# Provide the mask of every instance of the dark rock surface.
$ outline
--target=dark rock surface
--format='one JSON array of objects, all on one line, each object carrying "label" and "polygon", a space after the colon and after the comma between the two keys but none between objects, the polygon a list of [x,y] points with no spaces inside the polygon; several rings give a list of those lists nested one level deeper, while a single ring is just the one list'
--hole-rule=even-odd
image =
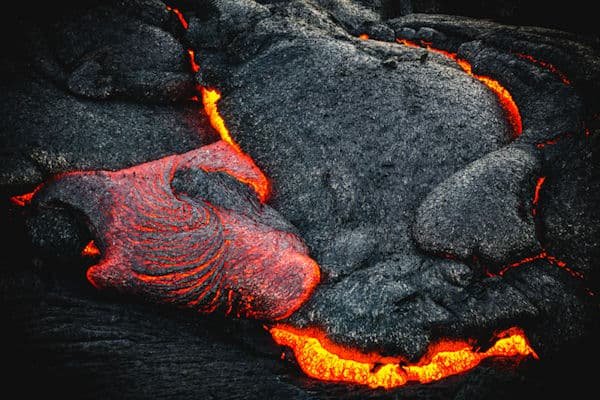
[{"label": "dark rock surface", "polygon": [[539,173],[540,166],[533,154],[512,145],[489,154],[474,162],[439,185],[427,196],[417,211],[414,227],[414,238],[424,251],[434,253],[451,254],[466,260],[475,256],[486,262],[501,263],[513,259],[521,259],[529,255],[538,253],[541,249],[536,236],[534,221],[530,204],[521,200],[530,198],[535,180]]},{"label": "dark rock surface", "polygon": [[[24,47],[3,60],[0,190],[5,197],[2,226],[12,237],[4,243],[7,262],[0,278],[4,319],[16,348],[15,377],[40,376],[52,393],[86,393],[86,397],[321,398],[406,396],[412,398],[524,398],[554,391],[562,381],[579,375],[563,370],[597,351],[597,302],[586,290],[598,291],[600,206],[598,102],[600,63],[593,39],[540,28],[517,28],[468,18],[417,14],[406,15],[408,2],[395,12],[386,1],[219,1],[177,2],[191,24],[186,32],[159,1],[111,2],[55,19],[22,38]],[[516,370],[488,362],[471,373],[430,385],[409,387],[390,392],[316,383],[302,377],[295,365],[276,360],[280,353],[256,324],[206,318],[97,295],[83,278],[88,262],[78,254],[92,236],[83,216],[63,207],[19,210],[8,205],[7,197],[28,191],[54,174],[74,170],[115,170],[198,148],[217,139],[197,105],[189,101],[195,81],[217,87],[224,93],[219,107],[235,138],[272,180],[274,192],[269,204],[294,226],[325,275],[314,296],[287,321],[297,326],[320,326],[336,342],[414,359],[423,354],[431,343],[443,337],[472,337],[484,346],[495,330],[521,325],[541,358]],[[396,36],[428,41],[471,62],[475,73],[494,77],[511,92],[522,113],[524,132],[515,141],[495,95],[445,56],[393,43]],[[546,259],[533,260],[496,277],[486,274],[543,250],[586,276],[579,280]],[[517,56],[522,52],[553,64],[570,78],[570,86],[544,67]],[[185,50],[193,47],[202,71],[194,77],[190,72]],[[545,176],[535,219],[531,212],[537,177]],[[218,197],[212,185],[197,187],[197,196]],[[354,37],[364,31],[376,40],[362,41]],[[243,208],[254,201],[246,198],[231,206]]]}]

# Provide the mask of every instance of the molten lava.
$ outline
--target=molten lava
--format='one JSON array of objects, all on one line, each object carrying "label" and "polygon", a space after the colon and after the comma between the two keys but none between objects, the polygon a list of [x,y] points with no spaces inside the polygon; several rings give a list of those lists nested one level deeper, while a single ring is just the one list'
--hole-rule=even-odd
[{"label": "molten lava", "polygon": [[[219,134],[222,140],[230,145],[237,153],[240,157],[245,158],[247,162],[255,163],[251,157],[242,151],[239,145],[233,140],[227,127],[217,108],[217,103],[221,97],[219,90],[202,87],[200,88],[203,106],[206,113],[209,118],[211,125]],[[260,178],[252,181],[247,181],[242,177],[236,177],[241,181],[251,186],[257,194],[260,201],[263,203],[268,199],[270,192],[270,184],[265,175],[261,171]]]},{"label": "molten lava", "polygon": [[91,240],[84,248],[81,253],[82,256],[87,257],[96,257],[101,255],[100,251],[96,245],[95,244],[93,240]]},{"label": "molten lava", "polygon": [[[229,144],[235,150],[239,157],[244,158],[243,162],[250,162],[254,164],[253,159],[241,149],[241,148],[233,139],[218,109],[217,104],[221,97],[221,93],[216,89],[199,86],[198,90],[201,97],[204,110],[209,119],[211,125],[218,133],[223,141]],[[261,203],[266,203],[270,194],[270,182],[261,170],[260,178],[249,181],[245,180],[244,177],[238,176],[236,178],[244,183],[249,185],[256,193]],[[194,49],[188,49],[187,52],[189,57],[191,70],[197,74],[200,70],[200,66],[196,61]],[[189,25],[180,11],[174,8],[167,6],[167,10],[171,11],[176,14],[183,28],[187,30]],[[198,99],[195,95],[191,100],[195,101]]]},{"label": "molten lava", "polygon": [[527,257],[506,266],[498,272],[498,275],[502,276],[509,270],[529,263],[538,260],[545,260],[551,264],[556,266],[562,269],[568,273],[575,278],[579,279],[583,279],[584,277],[583,273],[574,270],[568,267],[566,262],[562,261],[556,257],[548,254],[544,249],[541,252],[535,255]]},{"label": "molten lava", "polygon": [[521,53],[516,53],[515,55],[520,58],[526,60],[543,68],[549,71],[555,75],[566,85],[571,85],[571,82],[564,73],[561,72],[558,68],[551,64],[547,62],[537,59],[530,55]]},{"label": "molten lava", "polygon": [[546,177],[542,176],[543,177],[539,177],[536,183],[533,200],[532,201],[532,215],[535,217],[537,213],[537,207],[539,202],[541,189],[546,179]]},{"label": "molten lava", "polygon": [[32,199],[36,192],[35,189],[34,191],[20,195],[14,196],[10,198],[10,201],[14,204],[18,206],[23,207],[31,203]]},{"label": "molten lava", "polygon": [[425,48],[429,51],[442,55],[456,62],[467,74],[480,81],[495,93],[507,115],[508,120],[513,132],[513,137],[518,137],[522,132],[522,121],[519,110],[509,91],[505,88],[496,80],[490,77],[473,73],[471,64],[467,61],[458,57],[457,53],[448,52],[444,50],[433,48],[429,42],[422,42],[422,45],[405,39],[397,38],[397,43],[410,47],[417,48]]},{"label": "molten lava", "polygon": [[190,66],[192,70],[194,73],[198,73],[200,70],[200,65],[198,64],[197,63],[195,59],[195,53],[192,49],[188,49],[188,53],[190,62]]},{"label": "molten lava", "polygon": [[530,356],[537,358],[535,351],[531,348],[523,332],[517,328],[512,328],[499,334],[495,343],[487,351],[479,351],[467,342],[443,341],[431,347],[427,355],[415,364],[405,364],[402,360],[389,357],[382,357],[373,353],[367,354],[335,344],[328,340],[323,332],[316,329],[298,329],[284,325],[278,325],[270,328],[270,333],[277,344],[291,348],[301,369],[306,375],[320,380],[342,382],[366,385],[372,388],[382,387],[388,389],[401,386],[409,382],[427,383],[470,370],[479,364],[482,360],[492,357],[521,357]]},{"label": "molten lava", "polygon": [[183,28],[187,30],[189,26],[189,25],[187,21],[183,15],[181,11],[175,8],[171,7],[167,5],[166,8],[169,11],[173,12],[177,17],[179,21]]},{"label": "molten lava", "polygon": [[359,35],[359,39],[363,40],[367,40],[369,39],[369,35],[365,33]]},{"label": "molten lava", "polygon": [[93,286],[139,296],[155,302],[174,304],[204,313],[220,312],[237,316],[274,321],[287,317],[296,310],[309,298],[320,279],[319,266],[309,257],[306,245],[294,233],[271,226],[273,215],[260,208],[250,206],[242,211],[221,205],[218,196],[210,202],[199,194],[176,191],[173,183],[178,172],[197,171],[199,179],[207,179],[201,173],[221,172],[253,182],[263,175],[250,160],[245,160],[227,143],[219,141],[187,153],[170,156],[117,171],[74,171],[59,176],[46,183],[32,200],[41,206],[58,202],[68,205],[82,213],[96,237],[84,250],[85,255],[96,256],[102,248],[100,261],[88,269],[86,276]]}]

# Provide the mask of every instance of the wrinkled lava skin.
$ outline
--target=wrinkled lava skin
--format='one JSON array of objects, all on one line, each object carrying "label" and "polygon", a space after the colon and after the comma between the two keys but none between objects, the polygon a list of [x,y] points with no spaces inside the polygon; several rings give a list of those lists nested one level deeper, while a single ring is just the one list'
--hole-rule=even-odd
[{"label": "wrinkled lava skin", "polygon": [[[200,170],[208,172],[224,172],[248,181],[260,180],[261,174],[254,165],[246,162],[225,142],[221,141],[181,155],[171,156],[115,172],[101,171],[67,173],[60,176],[37,191],[33,203],[41,206],[54,202],[69,204],[85,214],[89,220],[102,255],[99,262],[88,269],[87,278],[97,288],[135,294],[145,299],[170,303],[208,313],[218,309],[226,314],[274,321],[288,316],[306,300],[318,282],[320,274],[318,266],[307,254],[307,248],[299,238],[291,232],[274,228],[262,215],[273,219],[273,213],[255,201],[245,212],[239,212],[177,190],[172,186],[177,174],[184,170]],[[84,197],[74,195],[74,191],[87,193]]]}]

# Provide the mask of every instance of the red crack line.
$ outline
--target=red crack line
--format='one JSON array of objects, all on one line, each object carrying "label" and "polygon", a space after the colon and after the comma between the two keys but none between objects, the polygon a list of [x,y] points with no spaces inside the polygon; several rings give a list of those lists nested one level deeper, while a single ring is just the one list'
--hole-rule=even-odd
[{"label": "red crack line", "polygon": [[[567,263],[561,260],[555,256],[551,255],[542,247],[541,252],[535,255],[527,257],[506,266],[499,271],[498,275],[502,276],[509,270],[537,260],[545,260],[551,264],[562,269],[575,278],[579,279],[583,279],[584,277],[583,273],[568,267]],[[536,182],[532,203],[532,215],[534,219],[539,218],[539,212],[538,207],[543,186],[546,181],[546,176],[539,176]],[[537,221],[533,221],[537,224]]]},{"label": "red crack line", "polygon": [[187,30],[189,26],[188,22],[181,11],[175,8],[171,7],[167,5],[166,8],[167,10],[173,12],[171,13],[175,14],[183,28]]},{"label": "red crack line", "polygon": [[200,70],[200,66],[197,62],[196,63],[194,50],[190,49],[188,49],[187,52],[189,56],[190,65],[191,69],[194,73],[198,73]]},{"label": "red crack line", "polygon": [[20,207],[24,207],[30,204],[33,198],[38,191],[42,188],[43,184],[43,183],[39,185],[32,191],[24,194],[13,196],[8,200],[15,205]]},{"label": "red crack line", "polygon": [[571,85],[571,82],[566,75],[553,65],[547,62],[537,59],[531,55],[520,53],[515,53],[516,56],[522,59],[526,60],[547,70],[558,77],[565,85]]},{"label": "red crack line", "polygon": [[532,213],[533,217],[536,217],[537,212],[537,208],[539,201],[540,195],[540,191],[546,179],[546,177],[544,176],[540,176],[537,181],[534,192],[534,196],[532,202]]},{"label": "red crack line", "polygon": [[32,199],[35,194],[35,190],[31,192],[20,195],[14,196],[10,198],[10,201],[14,204],[18,206],[23,207],[31,203]]},{"label": "red crack line", "polygon": [[561,140],[569,138],[573,136],[573,132],[567,132],[560,135],[554,137],[550,139],[540,142],[535,145],[538,149],[544,148],[544,147],[557,144]]},{"label": "red crack line", "polygon": [[419,43],[400,38],[396,38],[396,42],[411,48],[424,48],[429,51],[443,56],[456,62],[462,70],[470,76],[478,80],[494,92],[505,112],[513,133],[513,138],[520,136],[523,129],[521,116],[517,105],[509,91],[498,81],[488,76],[477,74],[473,72],[471,64],[466,60],[458,57],[457,53],[450,52],[432,47],[432,42],[422,41]]},{"label": "red crack line", "polygon": [[[554,145],[565,139],[569,139],[576,135],[572,132],[566,132],[541,142],[535,144],[536,148],[541,149],[547,146]],[[592,134],[588,126],[584,126],[583,131],[583,135],[587,138]]]}]

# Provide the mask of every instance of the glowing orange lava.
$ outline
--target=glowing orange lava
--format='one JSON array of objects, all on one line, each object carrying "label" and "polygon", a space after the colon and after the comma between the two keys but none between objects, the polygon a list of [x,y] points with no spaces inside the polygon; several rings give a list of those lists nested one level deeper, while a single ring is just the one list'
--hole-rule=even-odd
[{"label": "glowing orange lava", "polygon": [[166,6],[166,8],[167,10],[172,12],[176,15],[184,29],[188,30],[189,25],[187,21],[181,12],[181,11],[175,8],[169,7],[171,6]]},{"label": "glowing orange lava", "polygon": [[81,255],[87,257],[96,257],[100,255],[101,254],[99,249],[98,248],[95,244],[93,240],[90,240],[90,241],[81,252]]},{"label": "glowing orange lava", "polygon": [[278,325],[269,329],[270,333],[277,344],[291,348],[301,369],[306,375],[320,380],[351,383],[365,385],[375,389],[380,387],[388,389],[401,386],[409,382],[427,383],[470,370],[479,364],[482,360],[492,357],[521,357],[530,356],[538,358],[535,352],[530,346],[524,333],[518,328],[512,328],[497,335],[497,341],[487,351],[480,351],[467,342],[453,341],[444,341],[432,346],[427,354],[414,364],[403,363],[400,358],[382,357],[373,353],[367,354],[335,344],[326,338],[324,333],[316,329],[298,329],[284,325]]},{"label": "glowing orange lava", "polygon": [[530,55],[521,53],[515,53],[518,57],[529,61],[537,65],[538,65],[554,74],[566,85],[571,85],[571,82],[564,73],[561,72],[558,68],[551,64],[547,62],[537,59]]},{"label": "glowing orange lava", "polygon": [[365,33],[359,35],[359,39],[363,40],[367,40],[369,39],[369,35]]},{"label": "glowing orange lava", "polygon": [[196,73],[200,71],[200,67],[198,63],[197,63],[195,59],[195,55],[194,50],[190,49],[189,48],[187,52],[188,52],[190,63],[191,68],[194,73]]},{"label": "glowing orange lava", "polygon": [[[239,145],[233,139],[228,129],[225,124],[224,120],[218,111],[217,104],[221,97],[220,91],[212,88],[200,87],[203,105],[212,127],[218,132],[222,140],[230,145],[240,156],[248,159],[253,164],[255,163],[250,156],[243,152]],[[241,181],[251,186],[257,194],[260,201],[264,203],[268,198],[270,191],[270,184],[266,176],[261,173],[260,179],[256,180],[248,181],[243,178],[237,178]]]},{"label": "glowing orange lava", "polygon": [[34,191],[20,195],[14,196],[10,198],[10,201],[14,204],[18,206],[23,207],[31,203],[31,201],[36,192],[37,191]]},{"label": "glowing orange lava", "polygon": [[425,48],[429,51],[442,55],[456,62],[467,74],[480,81],[496,94],[502,106],[506,112],[508,120],[513,132],[514,137],[518,137],[522,132],[522,121],[519,110],[509,91],[505,88],[496,80],[490,77],[473,73],[471,64],[467,61],[459,58],[456,53],[448,52],[444,50],[433,48],[429,42],[423,42],[421,44],[404,39],[398,38],[396,42],[403,45],[414,48]]},{"label": "glowing orange lava", "polygon": [[[255,166],[253,159],[241,149],[241,148],[233,139],[218,109],[217,104],[221,97],[221,93],[217,89],[200,86],[197,88],[200,93],[205,112],[209,119],[211,125],[218,133],[223,141],[229,144],[235,150],[239,157],[242,157],[245,161],[250,162]],[[244,177],[234,175],[237,179],[251,187],[256,193],[261,203],[265,203],[270,195],[270,183],[262,171],[256,167],[260,172],[260,179],[249,180]],[[191,70],[195,73],[200,72],[200,65],[196,62],[194,49],[188,49],[187,51],[190,61]],[[189,25],[180,11],[174,8],[167,6],[167,10],[171,11],[176,14],[180,22],[184,29],[188,29]],[[198,96],[192,96],[191,101],[198,101]]]},{"label": "glowing orange lava", "polygon": [[537,213],[537,206],[539,202],[540,195],[540,191],[546,179],[546,177],[542,176],[543,177],[539,177],[536,183],[533,200],[532,203],[532,215],[535,217]]}]

